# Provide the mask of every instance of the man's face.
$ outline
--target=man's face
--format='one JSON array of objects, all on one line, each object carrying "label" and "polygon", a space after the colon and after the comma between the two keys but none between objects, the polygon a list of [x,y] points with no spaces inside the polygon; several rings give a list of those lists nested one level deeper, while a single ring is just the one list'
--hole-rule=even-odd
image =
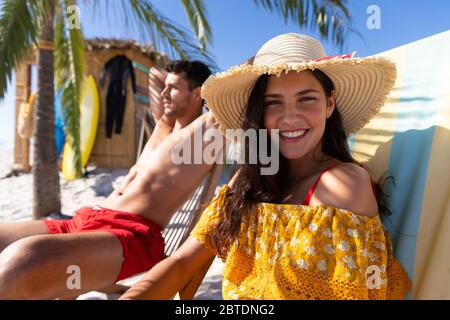
[{"label": "man's face", "polygon": [[168,74],[165,83],[165,87],[161,94],[164,109],[164,113],[169,116],[180,118],[187,114],[190,108],[194,108],[195,99],[198,89],[190,90],[188,81],[184,77],[184,72],[182,72],[178,74],[170,73]]}]

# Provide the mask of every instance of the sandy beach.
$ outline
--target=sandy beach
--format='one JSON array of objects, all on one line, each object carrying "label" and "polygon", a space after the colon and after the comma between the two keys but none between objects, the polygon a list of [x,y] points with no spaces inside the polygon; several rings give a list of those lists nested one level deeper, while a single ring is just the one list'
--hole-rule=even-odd
[{"label": "sandy beach", "polygon": [[[123,169],[115,170],[99,168],[89,168],[89,174],[87,178],[77,180],[68,182],[62,179],[60,180],[61,190],[62,213],[69,215],[73,215],[74,211],[86,205],[93,205],[108,196],[113,190],[122,180],[128,171]],[[0,186],[0,222],[10,222],[31,219],[32,215],[31,211],[32,207],[32,174],[24,174],[3,179],[11,170],[13,151],[7,145],[0,148],[2,159],[0,166]]]},{"label": "sandy beach", "polygon": [[[1,158],[0,165],[0,223],[12,222],[32,219],[32,174],[22,174],[5,178],[5,176],[11,172],[11,167],[13,160],[13,147],[12,143],[6,142],[0,142],[0,149]],[[87,205],[93,205],[107,197],[121,182],[129,170],[119,169],[114,170],[110,169],[89,167],[88,169],[89,175],[85,178],[68,182],[61,179],[61,189],[62,213],[69,215],[73,215],[75,210]],[[215,300],[222,299],[221,292],[221,275],[223,267],[223,263],[218,259],[216,259],[204,279],[194,299],[211,299]],[[108,295],[97,292],[90,292],[79,297],[79,299],[117,299],[118,295]]]}]

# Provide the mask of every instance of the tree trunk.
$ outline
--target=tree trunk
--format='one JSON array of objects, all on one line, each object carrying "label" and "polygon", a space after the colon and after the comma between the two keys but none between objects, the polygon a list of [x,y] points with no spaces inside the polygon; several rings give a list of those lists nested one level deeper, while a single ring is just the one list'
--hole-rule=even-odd
[{"label": "tree trunk", "polygon": [[38,82],[38,88],[37,103],[35,113],[35,129],[32,172],[33,174],[33,215],[34,219],[40,219],[48,215],[53,212],[60,212],[61,208],[60,191],[59,172],[57,160],[55,137],[54,93],[54,59],[53,52],[48,44],[53,43],[54,39],[53,21],[54,19],[54,7],[51,3],[50,8],[50,12],[41,36],[41,41],[42,47],[38,49],[37,56]]}]

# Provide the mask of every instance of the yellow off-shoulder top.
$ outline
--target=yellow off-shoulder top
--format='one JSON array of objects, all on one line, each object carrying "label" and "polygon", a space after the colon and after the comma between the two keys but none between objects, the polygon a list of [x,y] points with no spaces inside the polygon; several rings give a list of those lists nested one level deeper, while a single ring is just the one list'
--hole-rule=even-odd
[{"label": "yellow off-shoulder top", "polygon": [[[398,261],[393,257],[390,237],[387,231],[382,225],[378,215],[372,217],[356,214],[347,210],[323,205],[315,206],[259,203],[241,226],[238,242],[234,243],[228,252],[223,273],[222,292],[224,299],[403,299],[412,286],[406,273]],[[225,192],[230,188],[225,184],[203,213],[191,235],[207,246],[216,255],[217,251],[209,241],[209,234],[216,223],[224,200]]]}]

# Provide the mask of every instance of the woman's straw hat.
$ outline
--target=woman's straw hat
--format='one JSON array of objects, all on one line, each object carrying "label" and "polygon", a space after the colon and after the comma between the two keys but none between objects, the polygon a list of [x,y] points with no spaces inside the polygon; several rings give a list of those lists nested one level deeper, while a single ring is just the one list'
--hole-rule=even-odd
[{"label": "woman's straw hat", "polygon": [[280,75],[283,71],[287,72],[293,70],[297,71],[318,69],[325,73],[334,83],[336,94],[336,104],[342,116],[344,128],[347,133],[352,133],[363,127],[381,108],[396,79],[396,69],[395,64],[385,58],[372,56],[363,58],[355,58],[351,55],[326,56],[324,49],[320,42],[308,36],[292,33],[280,35],[266,42],[257,53],[252,64],[243,64],[209,77],[202,87],[201,95],[206,102],[207,107],[212,111],[220,125],[221,132],[225,134],[227,129],[237,129],[242,127],[245,111],[250,94],[258,78],[264,74],[275,74]]}]

